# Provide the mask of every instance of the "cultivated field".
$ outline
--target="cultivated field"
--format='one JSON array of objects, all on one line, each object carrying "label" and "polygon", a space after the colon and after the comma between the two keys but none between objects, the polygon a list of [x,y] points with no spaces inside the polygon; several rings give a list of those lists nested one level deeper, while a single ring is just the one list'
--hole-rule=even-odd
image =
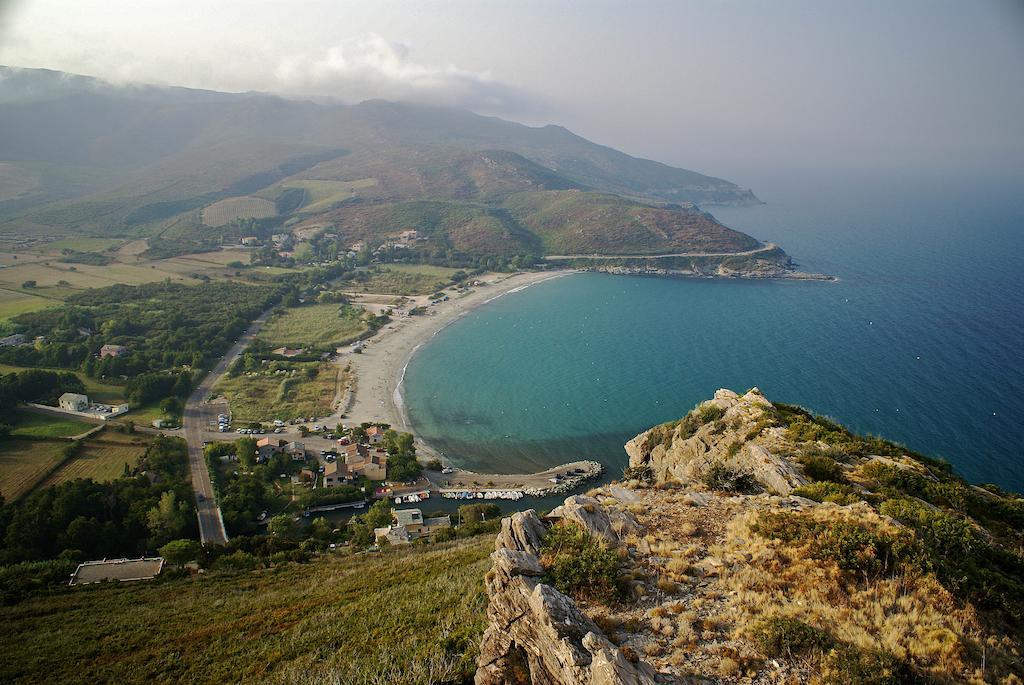
[{"label": "cultivated field", "polygon": [[458,269],[427,265],[413,264],[388,264],[370,272],[370,278],[365,281],[354,280],[344,285],[345,291],[409,296],[431,294],[449,285],[451,277]]},{"label": "cultivated field", "polygon": [[[58,299],[83,289],[104,287],[120,283],[131,285],[168,279],[189,284],[198,283],[195,279],[173,272],[159,269],[155,263],[148,266],[116,263],[105,266],[96,266],[81,264],[67,264],[55,261],[21,264],[0,269],[0,289],[6,289],[29,295],[35,294]],[[26,289],[21,286],[25,281],[35,281],[37,287]]]},{"label": "cultivated field", "polygon": [[[336,394],[339,370],[335,364],[310,362],[302,363],[281,362],[270,364],[260,372],[222,379],[214,390],[228,398],[232,414],[237,423],[278,419],[286,420],[301,416],[325,416],[332,413],[332,403]],[[315,368],[319,371],[314,379],[307,378],[306,370],[310,368]],[[278,373],[279,369],[287,371]]]},{"label": "cultivated field", "polygon": [[86,237],[67,237],[43,246],[42,250],[52,253],[58,253],[64,249],[68,249],[81,252],[102,252],[111,247],[119,245],[125,241],[118,239],[113,239]]},{"label": "cultivated field", "polygon": [[356,195],[358,190],[377,186],[379,181],[375,178],[368,178],[352,181],[308,180],[289,181],[281,185],[285,188],[301,188],[305,190],[307,198],[306,203],[300,208],[300,212],[317,212],[328,208],[332,205],[345,200]]},{"label": "cultivated field", "polygon": [[69,443],[62,441],[33,441],[12,438],[0,441],[0,494],[9,502],[18,499],[29,492],[39,480],[59,463],[62,457],[62,451]]},{"label": "cultivated field", "polygon": [[368,330],[361,309],[337,304],[313,304],[287,309],[282,313],[273,315],[259,334],[259,338],[274,347],[285,346],[306,346],[329,347],[340,345],[357,338]]},{"label": "cultivated field", "polygon": [[202,223],[208,226],[221,226],[227,224],[236,219],[258,219],[276,216],[276,209],[274,203],[262,198],[245,196],[225,199],[210,205],[202,210]]},{"label": "cultivated field", "polygon": [[35,438],[55,438],[76,436],[95,428],[97,424],[81,421],[75,419],[34,413],[25,411],[21,411],[16,413],[16,418],[11,435],[14,437],[30,439]]},{"label": "cultivated field", "polygon": [[19,314],[31,311],[35,311],[60,304],[56,301],[48,298],[31,295],[18,291],[0,289],[0,321],[6,320]]},{"label": "cultivated field", "polygon": [[133,467],[145,451],[148,440],[141,434],[128,435],[108,430],[101,433],[95,438],[89,439],[80,454],[63,465],[43,483],[44,487],[53,485],[79,478],[89,478],[98,482],[110,481],[123,476],[125,463]]},{"label": "cultivated field", "polygon": [[470,681],[486,616],[483,577],[489,567],[494,535],[486,535],[450,543],[359,556],[327,555],[308,564],[292,564],[240,574],[213,573],[193,578],[102,584],[68,589],[0,608],[4,630],[0,637],[0,681],[30,683],[86,682],[145,683],[336,683],[394,685],[401,683],[458,683]]}]

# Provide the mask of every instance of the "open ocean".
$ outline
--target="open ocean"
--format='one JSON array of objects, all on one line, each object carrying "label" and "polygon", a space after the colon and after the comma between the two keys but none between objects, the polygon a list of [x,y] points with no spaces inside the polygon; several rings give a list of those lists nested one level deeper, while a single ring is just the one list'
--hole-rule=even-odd
[{"label": "open ocean", "polygon": [[583,274],[557,279],[499,298],[448,327],[417,353],[406,371],[405,400],[415,431],[459,466],[482,472],[530,471],[574,459],[595,458],[617,473],[627,464],[622,444],[651,425],[678,418],[722,386],[741,392],[757,385],[770,399],[799,404],[840,421],[857,432],[877,434],[950,461],[967,478],[1024,492],[1024,194],[1019,184],[906,181],[902,179],[838,179],[825,175],[748,182],[767,205],[748,208],[709,208],[721,222],[762,239],[778,243],[805,269],[839,276],[839,283],[686,280]]}]

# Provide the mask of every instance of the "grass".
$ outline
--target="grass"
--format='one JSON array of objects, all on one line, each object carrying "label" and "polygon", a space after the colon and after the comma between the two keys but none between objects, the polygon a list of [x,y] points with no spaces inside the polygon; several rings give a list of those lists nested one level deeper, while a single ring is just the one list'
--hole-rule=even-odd
[{"label": "grass", "polygon": [[273,347],[285,346],[294,347],[300,346],[333,347],[355,339],[367,331],[368,327],[362,317],[363,311],[357,308],[346,308],[338,304],[312,304],[286,309],[282,313],[276,314],[269,320],[258,336]]},{"label": "grass", "polygon": [[17,439],[6,439],[0,442],[0,494],[9,502],[16,500],[28,493],[43,477],[59,463],[62,458],[62,452],[68,443],[60,441],[40,441]]},{"label": "grass", "polygon": [[[169,279],[191,284],[196,280],[177,273],[157,268],[157,263],[132,265],[117,263],[106,266],[96,266],[81,264],[68,264],[54,261],[27,263],[0,269],[0,289],[6,289],[26,295],[33,295],[61,299],[75,292],[89,288],[99,288],[121,283],[131,285]],[[37,286],[31,289],[22,289],[22,283],[36,280]]]},{"label": "grass", "polygon": [[227,224],[236,219],[258,219],[276,216],[276,209],[274,203],[262,198],[245,196],[225,199],[205,207],[202,212],[202,223],[209,226],[221,226]]},{"label": "grass", "polygon": [[315,212],[327,209],[332,205],[354,196],[358,190],[377,186],[379,181],[375,178],[367,178],[352,181],[310,180],[289,181],[283,184],[283,188],[301,188],[306,191],[307,200],[299,210],[304,213]]},{"label": "grass", "polygon": [[408,296],[431,294],[449,285],[451,276],[457,269],[415,264],[392,264],[369,272],[368,280],[354,280],[348,289],[353,292],[362,292]]},{"label": "grass", "polygon": [[[85,393],[92,401],[107,404],[121,404],[125,402],[123,387],[98,380],[78,371],[71,371],[81,379],[85,387]],[[0,374],[14,373],[25,370],[29,367],[22,367],[0,364]],[[67,372],[67,369],[45,369],[53,371]]]},{"label": "grass", "polygon": [[102,252],[113,246],[119,245],[124,241],[120,239],[114,239],[87,237],[67,237],[45,245],[44,249],[48,251],[55,252],[65,249],[81,252]]},{"label": "grass", "polygon": [[340,682],[354,685],[468,681],[485,620],[483,577],[489,566],[494,537],[488,535],[443,545],[388,551],[380,555],[330,556],[305,565],[291,564],[240,574],[218,574],[131,584],[89,586],[29,599],[0,611],[6,629],[0,639],[0,681],[32,683],[68,682],[311,683]]},{"label": "grass", "polygon": [[[328,363],[288,363],[280,362],[267,365],[266,369],[252,375],[242,375],[231,378],[225,377],[214,389],[227,397],[236,421],[265,421],[275,419],[286,419],[298,416],[326,416],[332,412],[339,370],[335,365]],[[318,368],[319,372],[314,379],[305,378],[305,370],[312,367]],[[288,369],[291,373],[277,373],[276,369]]]},{"label": "grass", "polygon": [[105,431],[95,438],[89,440],[79,454],[64,464],[43,483],[44,487],[53,485],[79,478],[89,478],[98,482],[107,482],[123,476],[124,465],[134,466],[145,451],[148,437],[142,434],[128,435],[111,431]]},{"label": "grass", "polygon": [[18,438],[51,438],[70,437],[84,433],[94,428],[97,424],[90,423],[69,418],[59,417],[29,412],[18,412],[11,436]]},{"label": "grass", "polygon": [[0,289],[0,320],[5,320],[26,312],[36,311],[57,305],[59,303],[47,298],[28,294],[22,291]]}]

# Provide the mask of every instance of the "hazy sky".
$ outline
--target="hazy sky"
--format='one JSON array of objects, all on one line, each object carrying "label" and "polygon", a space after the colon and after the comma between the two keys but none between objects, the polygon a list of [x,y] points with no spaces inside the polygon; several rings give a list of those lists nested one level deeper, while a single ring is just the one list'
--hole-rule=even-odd
[{"label": "hazy sky", "polygon": [[530,123],[560,123],[585,136],[635,154],[727,177],[779,167],[915,170],[957,167],[985,173],[1024,171],[1024,0],[969,0],[694,2],[515,1],[259,0],[0,0],[0,64],[51,68],[119,80],[164,83],[225,90],[252,90],[337,96],[352,100],[379,97],[456,104]]}]

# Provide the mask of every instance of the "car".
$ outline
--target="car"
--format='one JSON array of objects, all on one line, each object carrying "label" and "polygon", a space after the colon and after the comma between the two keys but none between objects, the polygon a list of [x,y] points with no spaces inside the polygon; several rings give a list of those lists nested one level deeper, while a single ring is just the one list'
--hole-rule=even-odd
[{"label": "car", "polygon": [[201,493],[197,493],[197,501],[202,502],[206,500],[205,496]]},{"label": "car", "polygon": [[442,474],[450,474],[454,472],[454,469],[451,467],[444,467],[441,471]]},{"label": "car", "polygon": [[279,427],[274,430],[274,433],[279,434],[284,433],[285,431],[283,427]]}]

